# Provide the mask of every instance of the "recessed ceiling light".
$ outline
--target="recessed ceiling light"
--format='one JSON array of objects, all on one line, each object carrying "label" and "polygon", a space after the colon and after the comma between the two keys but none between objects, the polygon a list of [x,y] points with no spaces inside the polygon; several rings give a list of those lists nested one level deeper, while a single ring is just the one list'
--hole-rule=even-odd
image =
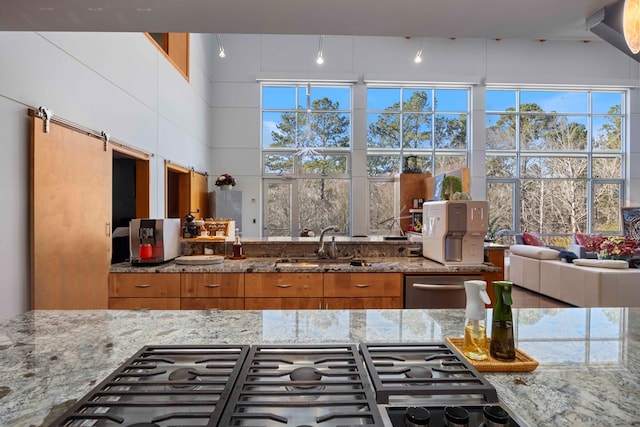
[{"label": "recessed ceiling light", "polygon": [[52,7],[41,7],[37,10],[44,11],[51,11],[55,9]]},{"label": "recessed ceiling light", "polygon": [[152,8],[137,8],[135,9],[139,12],[148,12],[152,11]]},{"label": "recessed ceiling light", "polygon": [[92,8],[91,7],[87,9],[90,11],[103,11],[103,8],[102,7]]}]

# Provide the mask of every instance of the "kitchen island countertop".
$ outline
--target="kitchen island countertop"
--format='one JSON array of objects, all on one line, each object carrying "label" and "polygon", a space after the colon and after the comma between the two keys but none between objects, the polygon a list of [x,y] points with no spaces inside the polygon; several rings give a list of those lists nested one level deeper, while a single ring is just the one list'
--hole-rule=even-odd
[{"label": "kitchen island countertop", "polygon": [[[206,273],[210,272],[221,273],[266,272],[325,272],[329,271],[340,272],[366,272],[437,273],[474,272],[483,271],[500,271],[500,268],[487,263],[478,265],[450,265],[446,266],[431,260],[421,257],[365,257],[366,266],[351,266],[348,262],[334,263],[323,262],[316,266],[289,266],[285,268],[278,267],[276,263],[280,258],[260,257],[251,257],[241,260],[226,259],[222,263],[206,265],[182,265],[172,261],[158,265],[142,266],[135,266],[128,262],[113,264],[110,268],[110,272],[115,273]],[[317,258],[309,257],[308,262],[312,264],[317,263]]]},{"label": "kitchen island countertop", "polygon": [[[443,341],[446,336],[462,336],[465,310],[347,310],[263,311],[88,311],[31,311],[0,323],[0,425],[7,427],[46,426],[144,345],[175,344],[337,343],[384,342],[426,342]],[[640,425],[640,308],[563,308],[559,309],[514,309],[516,346],[541,363],[534,372],[483,374],[496,388],[500,399],[529,426],[625,426]]]}]

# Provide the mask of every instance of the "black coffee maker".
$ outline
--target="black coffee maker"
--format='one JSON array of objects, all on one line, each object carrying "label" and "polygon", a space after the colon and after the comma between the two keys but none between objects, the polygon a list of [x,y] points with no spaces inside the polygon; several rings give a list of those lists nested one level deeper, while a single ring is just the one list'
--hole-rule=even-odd
[{"label": "black coffee maker", "polygon": [[185,216],[184,221],[182,233],[184,238],[195,238],[200,235],[200,231],[198,226],[193,222],[195,218],[190,212]]}]

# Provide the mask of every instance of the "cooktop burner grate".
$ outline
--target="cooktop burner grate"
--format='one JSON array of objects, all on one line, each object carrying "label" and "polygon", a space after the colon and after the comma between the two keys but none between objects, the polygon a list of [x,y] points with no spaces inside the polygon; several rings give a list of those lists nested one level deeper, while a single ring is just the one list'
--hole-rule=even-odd
[{"label": "cooktop burner grate", "polygon": [[497,392],[489,382],[453,348],[444,343],[361,343],[360,348],[366,367],[369,372],[375,391],[377,402],[383,404],[391,403],[399,397],[404,402],[425,397],[432,401],[439,398],[451,401],[464,401],[482,403],[491,403],[498,402]]},{"label": "cooktop burner grate", "polygon": [[69,411],[55,421],[52,425],[68,427],[147,425],[197,426],[216,425],[250,346],[213,345],[209,346],[145,346],[72,407]]},{"label": "cooktop burner grate", "polygon": [[222,417],[220,425],[229,426],[257,426],[285,425],[353,426],[357,425],[384,426],[383,421],[356,345],[345,344],[340,345],[257,345],[252,347],[229,401],[230,403]]}]

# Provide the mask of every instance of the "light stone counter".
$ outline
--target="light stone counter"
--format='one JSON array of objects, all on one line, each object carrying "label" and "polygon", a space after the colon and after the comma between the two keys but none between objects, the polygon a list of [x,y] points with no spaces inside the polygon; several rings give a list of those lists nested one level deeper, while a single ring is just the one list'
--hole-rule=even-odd
[{"label": "light stone counter", "polygon": [[[6,427],[45,426],[91,389],[144,345],[165,344],[204,344],[418,342],[443,341],[445,336],[461,336],[465,310],[376,310],[310,311],[32,311],[0,323],[0,425]],[[567,309],[514,309],[514,320],[518,347],[541,363],[532,373],[484,374],[496,388],[500,399],[530,426],[640,426],[640,309],[571,308]]]},{"label": "light stone counter", "polygon": [[[316,267],[289,267],[279,268],[276,263],[279,258],[257,257],[240,260],[225,259],[223,263],[208,265],[178,265],[173,261],[155,266],[133,266],[127,262],[111,265],[110,272],[116,273],[137,273],[141,272],[166,273],[180,273],[184,272],[191,273],[224,272],[232,273],[247,272],[322,272],[330,271],[341,272],[391,272],[414,273],[438,273],[492,271],[500,271],[500,269],[490,264],[485,264],[465,266],[446,266],[422,257],[400,257],[366,258],[367,266],[352,266],[347,262],[336,264],[321,264]],[[313,263],[315,258],[310,257],[308,262]]]}]

